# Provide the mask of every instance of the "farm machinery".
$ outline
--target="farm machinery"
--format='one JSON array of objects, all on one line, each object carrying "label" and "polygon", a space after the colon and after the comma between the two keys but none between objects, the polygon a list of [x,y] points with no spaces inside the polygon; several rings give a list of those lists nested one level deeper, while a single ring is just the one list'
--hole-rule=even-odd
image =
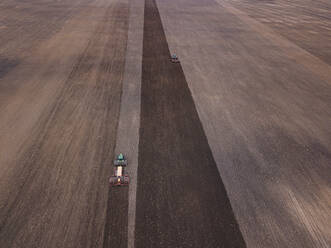
[{"label": "farm machinery", "polygon": [[129,184],[129,177],[126,172],[127,161],[122,153],[120,153],[116,158],[114,161],[114,171],[113,175],[109,178],[109,182],[111,186],[128,186]]},{"label": "farm machinery", "polygon": [[170,56],[170,61],[173,63],[180,63],[180,62],[176,54],[175,53]]}]

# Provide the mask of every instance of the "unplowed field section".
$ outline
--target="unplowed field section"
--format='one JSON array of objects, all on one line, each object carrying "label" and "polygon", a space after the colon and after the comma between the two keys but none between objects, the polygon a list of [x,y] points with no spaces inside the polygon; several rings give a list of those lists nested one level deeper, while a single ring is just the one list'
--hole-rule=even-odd
[{"label": "unplowed field section", "polygon": [[169,61],[170,54],[157,7],[154,0],[146,0],[143,49],[143,65],[141,107],[141,123],[139,153],[136,230],[136,247],[168,247],[246,247],[233,214],[229,200],[218,172],[210,149],[199,119],[195,106],[180,64],[174,64]]}]

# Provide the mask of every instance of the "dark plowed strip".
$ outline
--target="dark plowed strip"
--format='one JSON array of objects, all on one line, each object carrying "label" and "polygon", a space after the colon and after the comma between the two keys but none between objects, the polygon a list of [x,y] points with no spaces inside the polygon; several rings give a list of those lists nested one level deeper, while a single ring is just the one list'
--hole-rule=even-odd
[{"label": "dark plowed strip", "polygon": [[[128,209],[128,188],[124,186],[122,187],[109,187],[107,207],[106,219],[104,231],[104,236],[103,247],[106,248],[112,247],[121,248],[127,248],[127,237]],[[129,1],[122,1],[120,7],[114,15],[118,20],[117,29],[121,29],[121,33],[113,33],[114,36],[118,35],[122,37],[127,37],[129,16]],[[119,65],[124,66],[125,58],[125,54],[121,54],[123,55],[112,65],[115,67]],[[110,49],[115,51],[119,48],[115,46],[111,46]],[[127,40],[126,38],[124,42],[122,41],[126,49]],[[121,91],[122,89],[122,77],[121,79]],[[116,120],[118,121],[119,116],[116,116]],[[113,167],[109,175],[113,172]],[[113,155],[112,159],[116,158]]]},{"label": "dark plowed strip", "polygon": [[128,212],[128,187],[112,187],[109,192],[108,201],[108,207],[107,211],[106,224],[104,234],[104,240],[103,247],[106,248],[112,247],[121,248],[127,248],[127,234]]},{"label": "dark plowed strip", "polygon": [[141,105],[141,120],[137,199],[136,236],[136,248],[163,247],[246,247],[244,242],[214,160],[202,127],[191,95],[180,64],[172,64],[169,60],[169,50],[156,4],[154,0],[146,0],[145,7],[142,90]]}]

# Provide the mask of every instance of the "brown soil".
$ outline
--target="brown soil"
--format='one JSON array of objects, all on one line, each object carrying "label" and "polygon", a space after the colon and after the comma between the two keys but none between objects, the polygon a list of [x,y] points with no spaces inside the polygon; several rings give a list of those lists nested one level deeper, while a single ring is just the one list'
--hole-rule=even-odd
[{"label": "brown soil", "polygon": [[[2,59],[0,63],[7,65],[1,73],[0,140],[1,155],[0,162],[0,247],[102,247],[104,239],[104,230],[106,218],[107,202],[111,212],[108,216],[127,215],[127,210],[116,207],[112,204],[119,198],[111,193],[108,201],[108,178],[111,173],[119,114],[125,58],[128,23],[128,1],[122,0],[107,1],[96,0],[91,4],[77,0],[73,5],[80,4],[80,8],[74,11],[72,16],[53,34],[42,35],[45,40],[33,39],[33,56],[26,58],[16,65],[16,60]],[[121,218],[112,218],[113,224],[117,226],[122,223]],[[54,20],[52,14],[56,13],[46,11],[44,18],[48,15]],[[39,26],[36,26],[35,34],[38,35]],[[66,11],[66,5],[62,5],[62,11]],[[2,43],[0,47],[10,46]]]},{"label": "brown soil", "polygon": [[128,187],[124,186],[120,187],[110,187],[108,201],[108,206],[107,210],[106,223],[104,231],[104,240],[103,247],[106,248],[112,247],[121,248],[127,248],[127,234],[128,212]]},{"label": "brown soil", "polygon": [[143,56],[142,92],[141,101],[141,115],[138,176],[136,230],[136,248],[158,247],[246,247],[233,213],[225,190],[199,119],[195,106],[180,64],[174,64],[169,61],[170,54],[157,7],[154,0],[146,0],[145,9]]}]

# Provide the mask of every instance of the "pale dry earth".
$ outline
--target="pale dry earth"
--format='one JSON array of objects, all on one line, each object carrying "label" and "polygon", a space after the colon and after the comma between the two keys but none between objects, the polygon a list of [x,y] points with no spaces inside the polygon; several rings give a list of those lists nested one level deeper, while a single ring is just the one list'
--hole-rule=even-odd
[{"label": "pale dry earth", "polygon": [[[330,187],[331,165],[331,73],[328,54],[329,50],[330,2],[290,1],[217,1],[207,0],[201,1],[189,0],[163,1],[157,0],[161,17],[170,49],[178,54],[188,83],[222,179],[226,187],[234,212],[248,247],[329,247],[331,240],[331,192]],[[306,25],[302,24],[300,29],[295,26],[308,19],[317,20]],[[296,20],[293,27],[288,25],[288,20]],[[324,15],[320,14],[322,3]],[[316,32],[314,38],[309,34]],[[318,38],[319,44],[313,41]],[[301,8],[294,7],[302,4]]]}]

